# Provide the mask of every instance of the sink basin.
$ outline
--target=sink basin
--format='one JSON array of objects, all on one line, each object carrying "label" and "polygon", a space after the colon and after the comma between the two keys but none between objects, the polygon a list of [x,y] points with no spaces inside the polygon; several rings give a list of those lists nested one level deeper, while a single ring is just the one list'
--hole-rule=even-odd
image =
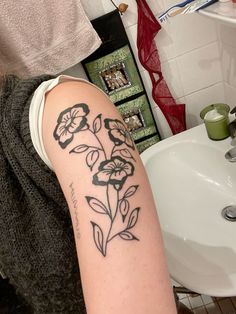
[{"label": "sink basin", "polygon": [[146,169],[152,189],[162,230],[169,271],[172,278],[187,288],[199,293],[214,296],[236,296],[236,222],[226,220],[221,213],[224,207],[231,205],[236,205],[236,163],[231,163],[225,159],[224,154],[232,147],[230,138],[220,141],[213,141],[208,138],[204,124],[164,140],[154,145],[142,153],[141,157]]}]

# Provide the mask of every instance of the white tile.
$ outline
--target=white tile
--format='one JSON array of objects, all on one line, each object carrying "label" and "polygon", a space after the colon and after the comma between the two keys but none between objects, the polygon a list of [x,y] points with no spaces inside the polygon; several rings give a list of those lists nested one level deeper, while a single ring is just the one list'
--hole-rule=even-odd
[{"label": "white tile", "polygon": [[224,24],[219,23],[218,26],[219,37],[222,42],[227,44],[236,48],[235,33],[235,28],[228,26]]},{"label": "white tile", "polygon": [[[137,4],[135,0],[128,0],[124,1],[128,6],[128,7],[127,11],[123,14],[121,16],[123,23],[125,27],[125,28],[130,26],[133,25],[137,24],[137,16],[138,18],[137,11]],[[114,0],[115,4],[118,6],[121,2],[117,0]],[[104,0],[106,1],[108,0]]]},{"label": "white tile", "polygon": [[162,28],[157,34],[155,38],[155,40],[159,55],[162,62],[175,58],[177,55],[175,48],[175,38],[174,38],[172,33],[173,31],[173,27],[171,23],[165,22],[167,23],[162,23]]},{"label": "white tile", "polygon": [[231,109],[235,107],[236,105],[236,87],[234,87],[226,83],[224,84],[225,90],[225,94],[226,102],[231,108]]},{"label": "white tile", "polygon": [[181,293],[176,294],[178,295],[179,299],[180,300],[181,300],[187,297],[187,294]]},{"label": "white tile", "polygon": [[223,80],[222,77],[221,65],[220,61],[218,44],[216,42],[201,48],[197,49],[177,58],[178,65],[182,83],[183,84],[184,94],[187,95],[195,91],[205,88]]},{"label": "white tile", "polygon": [[206,18],[198,14],[189,14],[187,15],[182,15],[176,16],[170,19],[169,27],[170,31],[170,35],[172,39],[175,44],[175,50],[176,56],[181,55],[193,50],[204,46],[217,40],[217,30],[214,21],[210,19],[206,19]]},{"label": "white tile", "polygon": [[229,298],[227,299],[219,300],[218,303],[220,307],[222,312],[225,314],[235,314],[235,310],[233,305],[230,299]]},{"label": "white tile", "polygon": [[175,59],[164,62],[164,63],[161,64],[161,68],[163,76],[172,95],[175,99],[178,98],[183,97],[184,95],[184,89],[181,81],[181,77],[178,65]]},{"label": "white tile", "polygon": [[115,8],[111,1],[103,0],[95,0],[97,1],[91,0],[81,0],[81,2],[86,13],[89,19],[91,20],[103,15],[115,9]]},{"label": "white tile", "polygon": [[149,98],[149,100],[152,100],[152,84],[149,74],[146,70],[142,70],[141,72],[140,70],[140,74],[142,78],[145,88]]},{"label": "white tile", "polygon": [[226,44],[223,44],[221,47],[221,56],[222,64],[223,74],[224,82],[225,80],[228,84],[233,86],[236,87],[236,48]]},{"label": "white tile", "polygon": [[186,104],[186,117],[187,127],[190,128],[198,125],[203,123],[199,115],[201,110],[211,103],[216,103],[225,102],[224,88],[224,84],[223,83],[219,83],[214,85],[196,92],[189,95],[185,96]]},{"label": "white tile", "polygon": [[222,313],[217,303],[213,303],[209,304],[205,306],[207,310],[208,314],[222,314]]},{"label": "white tile", "polygon": [[207,295],[201,295],[202,301],[203,299],[203,304],[206,304],[204,305],[209,304],[214,302],[214,301],[212,297]]},{"label": "white tile", "polygon": [[[81,0],[82,4],[86,13],[90,20],[94,19],[103,15],[116,9],[112,2],[108,0]],[[137,5],[135,0],[126,0],[125,2],[128,6],[128,7],[127,11],[123,14],[121,16],[123,22],[125,27],[128,27],[132,25],[137,24]],[[117,0],[113,0],[114,4],[118,7],[121,2]]]},{"label": "white tile", "polygon": [[158,129],[161,137],[163,139],[167,138],[173,135],[173,134],[166,120],[166,119],[163,114],[159,107],[156,104],[155,107],[153,109],[154,118],[157,124]]},{"label": "white tile", "polygon": [[183,1],[169,0],[165,0],[165,5],[166,9],[176,4],[177,3],[181,2]]},{"label": "white tile", "polygon": [[146,92],[147,92],[148,98],[150,102],[155,120],[161,137],[163,139],[172,136],[173,134],[162,112],[152,97],[152,87],[151,80],[147,71],[142,71],[141,73],[140,71],[141,77],[142,77]]},{"label": "white tile", "polygon": [[192,309],[194,309],[198,307],[203,306],[203,302],[200,295],[195,297],[190,296],[189,299]]},{"label": "white tile", "polygon": [[156,36],[155,38],[159,52],[161,60],[163,61],[171,59],[184,54],[193,50],[204,46],[217,40],[217,32],[214,20],[207,19],[199,14],[190,14],[188,15],[182,15],[171,18],[166,22],[161,24],[162,28]]},{"label": "white tile", "polygon": [[137,25],[132,25],[134,26],[127,27],[126,30],[127,35],[129,39],[130,44],[132,48],[132,50],[134,54],[135,59],[137,63],[139,70],[142,71],[144,70],[144,68],[141,64],[139,60],[137,46]]},{"label": "white tile", "polygon": [[147,2],[152,12],[155,16],[159,16],[161,12],[163,12],[165,9],[165,0],[157,0],[159,1],[153,0],[147,0]]},{"label": "white tile", "polygon": [[181,304],[182,303],[189,309],[191,309],[191,307],[190,303],[189,298],[185,298],[181,300]]},{"label": "white tile", "polygon": [[[162,139],[167,138],[173,135],[173,134],[162,112],[158,106],[158,104],[156,104],[152,97],[152,86],[151,81],[149,75],[147,71],[142,71],[140,73],[142,77],[146,91],[152,107],[153,109],[153,113]],[[176,103],[185,103],[185,98],[183,97],[176,99]]]}]

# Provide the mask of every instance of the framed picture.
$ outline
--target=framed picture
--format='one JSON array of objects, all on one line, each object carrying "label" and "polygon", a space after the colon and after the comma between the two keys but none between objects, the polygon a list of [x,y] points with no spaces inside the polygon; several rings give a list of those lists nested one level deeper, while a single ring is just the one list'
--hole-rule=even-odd
[{"label": "framed picture", "polygon": [[151,146],[159,142],[160,140],[160,138],[157,134],[149,138],[138,143],[136,143],[136,146],[140,154],[145,150]]},{"label": "framed picture", "polygon": [[84,69],[90,81],[102,89],[110,98],[114,103],[116,103],[144,92],[144,88],[139,74],[134,60],[133,55],[128,44],[112,52],[93,61],[83,62]]},{"label": "framed picture", "polygon": [[121,114],[134,141],[140,153],[150,146],[160,141],[160,136],[157,127],[142,79],[139,72],[138,67],[123,24],[119,12],[115,10],[104,15],[92,21],[93,26],[102,40],[101,46],[92,54],[82,61],[82,65],[90,81],[104,91],[115,105]]},{"label": "framed picture", "polygon": [[[126,102],[122,104],[117,107],[128,129],[140,152],[144,150],[150,144],[151,146],[155,142],[161,141],[160,139],[154,118],[146,95],[145,94]],[[142,141],[145,141],[145,145],[141,145]],[[149,139],[152,138],[152,140]]]}]

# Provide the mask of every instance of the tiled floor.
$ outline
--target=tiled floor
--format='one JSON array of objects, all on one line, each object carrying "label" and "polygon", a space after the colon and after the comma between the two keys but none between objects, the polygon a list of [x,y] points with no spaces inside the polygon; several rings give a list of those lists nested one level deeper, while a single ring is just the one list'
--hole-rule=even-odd
[{"label": "tiled floor", "polygon": [[[205,295],[191,294],[181,294],[183,293],[179,294],[178,293],[179,301],[195,314],[236,314],[236,296],[234,297],[221,298],[217,297],[213,297]],[[172,280],[172,284],[177,287],[180,286],[178,283]],[[181,312],[181,311],[177,314],[185,314],[185,311]]]},{"label": "tiled floor", "polygon": [[189,308],[195,314],[236,314],[236,297],[226,298],[217,298],[204,295],[190,295],[178,294],[181,303],[185,304],[187,308]]}]

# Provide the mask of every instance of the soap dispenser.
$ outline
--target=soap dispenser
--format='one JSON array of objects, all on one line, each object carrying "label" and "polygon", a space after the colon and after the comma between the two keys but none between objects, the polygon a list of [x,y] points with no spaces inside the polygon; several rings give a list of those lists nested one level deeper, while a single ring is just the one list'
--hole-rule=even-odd
[{"label": "soap dispenser", "polygon": [[[230,135],[233,139],[234,138],[236,137],[236,119],[233,120],[233,121],[229,123],[229,129]],[[234,107],[230,112],[231,114],[235,114],[236,116],[236,107]]]}]

